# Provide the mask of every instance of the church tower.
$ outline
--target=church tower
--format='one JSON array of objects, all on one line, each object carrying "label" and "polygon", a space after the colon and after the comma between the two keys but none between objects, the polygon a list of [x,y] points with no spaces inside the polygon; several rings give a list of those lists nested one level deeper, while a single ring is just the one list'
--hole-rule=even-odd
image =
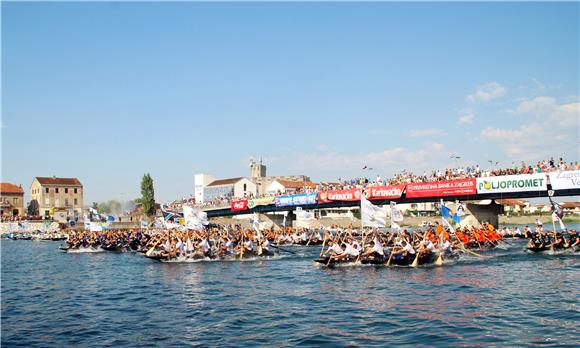
[{"label": "church tower", "polygon": [[252,159],[250,161],[251,175],[251,179],[259,178],[267,176],[266,175],[266,166],[262,163],[262,159],[260,158],[259,162],[257,162]]}]

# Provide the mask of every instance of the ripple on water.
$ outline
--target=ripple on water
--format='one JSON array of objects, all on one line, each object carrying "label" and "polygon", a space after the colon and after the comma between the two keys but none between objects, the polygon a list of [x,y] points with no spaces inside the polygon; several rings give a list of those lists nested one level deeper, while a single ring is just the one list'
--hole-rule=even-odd
[{"label": "ripple on water", "polygon": [[504,250],[490,252],[483,258],[468,256],[439,268],[338,267],[334,269],[321,268],[311,261],[319,254],[317,248],[292,249],[301,254],[266,261],[254,260],[239,262],[204,262],[181,264],[165,264],[153,262],[137,254],[121,253],[68,254],[59,252],[57,243],[36,243],[28,241],[2,241],[2,345],[34,347],[93,346],[250,346],[376,346],[411,345],[448,346],[452,345],[497,346],[576,346],[579,342],[580,333],[577,328],[580,317],[577,303],[580,262],[576,255],[536,255],[523,252],[524,243],[516,240]]}]

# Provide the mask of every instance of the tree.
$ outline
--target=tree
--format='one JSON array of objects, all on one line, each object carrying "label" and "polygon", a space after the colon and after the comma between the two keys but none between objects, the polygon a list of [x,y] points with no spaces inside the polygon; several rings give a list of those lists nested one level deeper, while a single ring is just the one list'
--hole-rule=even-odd
[{"label": "tree", "polygon": [[35,216],[39,215],[39,205],[37,201],[37,200],[34,199],[30,201],[27,207],[27,214],[30,216]]},{"label": "tree", "polygon": [[96,210],[98,209],[98,205],[97,202],[92,202],[92,209]]},{"label": "tree", "polygon": [[143,209],[143,213],[148,216],[154,216],[156,212],[155,203],[154,193],[153,180],[148,172],[143,176],[141,184],[141,192],[142,196],[140,200]]}]

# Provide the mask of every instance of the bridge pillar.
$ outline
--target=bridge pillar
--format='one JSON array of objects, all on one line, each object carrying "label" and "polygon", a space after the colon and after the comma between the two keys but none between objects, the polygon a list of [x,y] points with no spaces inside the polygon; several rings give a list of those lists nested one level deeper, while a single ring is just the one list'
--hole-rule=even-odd
[{"label": "bridge pillar", "polygon": [[[465,204],[466,208],[466,215],[462,217],[460,225],[461,227],[468,226],[474,226],[481,228],[486,221],[496,227],[499,225],[499,216],[503,211],[503,205],[498,204],[493,200],[484,200],[476,203],[474,202],[468,202]],[[455,202],[451,205],[456,209]]]},{"label": "bridge pillar", "polygon": [[[267,225],[272,226],[276,229],[283,229],[284,215],[282,214],[275,214],[269,213],[263,214],[262,212],[259,216],[260,221],[265,221],[270,224]],[[291,227],[296,219],[296,215],[292,211],[288,211],[287,213],[285,225],[287,227]]]}]

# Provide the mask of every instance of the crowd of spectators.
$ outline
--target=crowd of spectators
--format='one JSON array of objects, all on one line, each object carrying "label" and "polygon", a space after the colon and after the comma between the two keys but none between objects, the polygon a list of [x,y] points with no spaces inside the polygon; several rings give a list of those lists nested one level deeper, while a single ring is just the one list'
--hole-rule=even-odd
[{"label": "crowd of spectators", "polygon": [[301,187],[294,187],[286,192],[279,191],[271,194],[257,195],[250,194],[240,198],[228,196],[201,203],[196,203],[194,198],[172,203],[166,206],[174,210],[180,210],[184,203],[190,204],[197,208],[223,208],[231,206],[232,201],[244,199],[249,199],[267,197],[275,197],[281,195],[308,193],[371,187],[376,186],[431,182],[449,180],[497,176],[542,173],[547,173],[555,171],[580,170],[580,162],[565,162],[562,157],[557,160],[551,158],[547,160],[543,160],[533,164],[528,164],[523,161],[518,164],[512,162],[511,166],[503,168],[495,168],[500,164],[491,162],[491,168],[485,170],[478,164],[440,170],[425,171],[421,175],[405,170],[389,178],[382,178],[379,174],[374,180],[366,177],[361,177],[346,179],[340,178],[334,183],[321,182],[314,187],[310,185],[305,185]]},{"label": "crowd of spectators", "polygon": [[31,221],[40,221],[45,220],[45,216],[35,215],[15,216],[10,216],[6,215],[0,217],[0,222],[10,222]]}]

